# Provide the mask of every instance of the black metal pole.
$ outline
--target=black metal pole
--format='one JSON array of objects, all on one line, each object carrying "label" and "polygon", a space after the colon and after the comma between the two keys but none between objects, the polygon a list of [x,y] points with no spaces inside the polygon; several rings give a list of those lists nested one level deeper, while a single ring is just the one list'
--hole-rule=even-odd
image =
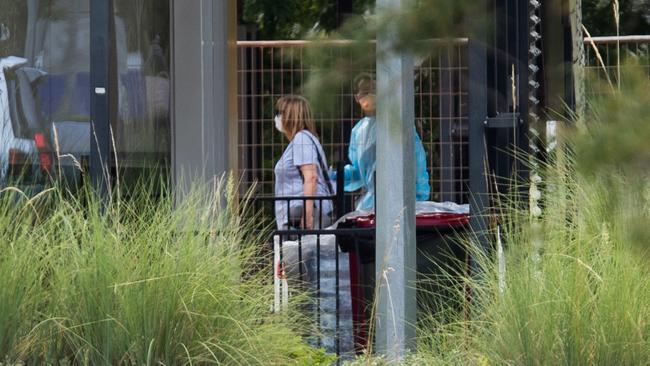
[{"label": "black metal pole", "polygon": [[[562,1],[562,18],[564,42],[563,54],[564,66],[564,101],[570,110],[576,111],[576,99],[574,86],[573,63],[574,60],[572,32],[571,25],[569,0]],[[572,120],[567,117],[568,122]]]},{"label": "black metal pole", "polygon": [[[486,168],[487,153],[485,143],[485,122],[488,118],[487,51],[485,39],[478,38],[480,34],[485,34],[485,32],[475,32],[469,40],[469,81],[470,85],[469,100],[469,154],[470,196],[470,225],[480,250],[487,251],[488,246],[487,235],[488,224],[487,211],[489,204]],[[476,262],[472,260],[472,273],[477,274]]]},{"label": "black metal pole", "polygon": [[90,0],[90,64],[91,126],[90,175],[92,183],[99,194],[105,196],[108,191],[110,176],[109,162],[110,154],[110,120],[115,116],[116,74],[114,35],[113,0]]},{"label": "black metal pole", "polygon": [[518,78],[517,87],[517,93],[518,111],[523,123],[517,125],[516,156],[518,160],[514,164],[516,172],[518,191],[518,198],[522,200],[525,205],[527,202],[528,184],[523,184],[529,181],[529,170],[527,154],[531,153],[530,146],[530,139],[535,137],[529,135],[529,123],[531,123],[529,116],[529,111],[534,102],[529,99],[529,92],[532,87],[529,83],[529,78],[531,75],[531,70],[529,67],[529,46],[530,42],[529,23],[529,16],[531,8],[529,1],[521,1],[517,3],[517,39],[516,37],[517,73]]},{"label": "black metal pole", "polygon": [[346,212],[345,202],[344,179],[344,172],[345,162],[340,160],[337,164],[336,190],[336,219],[341,218]]},{"label": "black metal pole", "polygon": [[448,44],[442,48],[439,57],[439,63],[440,67],[439,78],[440,95],[439,102],[440,124],[440,174],[441,178],[440,193],[440,199],[443,201],[456,201],[458,195],[455,186],[454,147],[452,134],[455,114],[453,88],[452,51],[451,52],[452,45]]}]

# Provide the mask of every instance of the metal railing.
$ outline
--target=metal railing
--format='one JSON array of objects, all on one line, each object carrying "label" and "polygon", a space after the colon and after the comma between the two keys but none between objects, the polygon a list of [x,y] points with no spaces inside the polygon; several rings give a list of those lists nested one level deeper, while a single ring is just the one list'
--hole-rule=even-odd
[{"label": "metal railing", "polygon": [[[362,332],[368,327],[366,318],[359,320],[358,316],[367,308],[359,295],[367,285],[359,281],[360,266],[357,258],[339,250],[343,242],[357,248],[361,239],[374,237],[374,229],[363,229],[348,228],[327,230],[322,229],[308,230],[279,230],[275,232],[273,244],[274,250],[274,280],[276,287],[274,306],[275,311],[282,311],[288,307],[289,296],[299,296],[304,298],[302,309],[312,322],[313,327],[307,339],[315,346],[322,347],[328,352],[344,358],[351,358],[367,346]],[[354,309],[359,306],[364,307],[360,312]],[[301,302],[293,302],[300,307]]]},{"label": "metal railing", "polygon": [[599,93],[603,86],[610,82],[617,83],[618,71],[617,69],[620,62],[622,68],[621,72],[625,72],[625,58],[632,55],[637,56],[641,66],[647,71],[648,77],[650,77],[650,35],[634,35],[630,36],[613,36],[585,38],[584,42],[585,48],[587,80],[587,93],[591,95]]},{"label": "metal railing", "polygon": [[[373,214],[359,217],[347,217],[339,221],[336,228],[318,226],[307,229],[301,228],[299,220],[289,228],[273,231],[270,243],[273,251],[274,311],[279,312],[291,309],[301,311],[310,321],[311,327],[305,330],[305,336],[309,343],[337,356],[337,362],[352,358],[367,349],[372,327],[373,306],[376,288],[375,267],[375,224]],[[467,228],[469,216],[464,214],[437,214],[420,215],[416,233],[418,250],[422,253],[418,262],[417,302],[420,311],[433,312],[440,310],[436,305],[438,301],[449,296],[443,292],[459,290],[460,282],[454,284],[445,273],[455,274],[465,279],[469,274],[467,254],[456,237]],[[322,210],[324,201],[340,202],[339,196],[283,196],[279,197],[257,197],[261,201],[281,204],[295,202],[304,206],[309,201],[318,202],[314,210]],[[323,211],[314,214],[323,216]],[[291,301],[293,295],[299,298]]]},{"label": "metal railing", "polygon": [[[337,363],[343,359],[350,359],[366,345],[359,338],[362,329],[366,327],[358,318],[360,313],[353,308],[359,301],[359,267],[355,258],[339,250],[345,243],[357,247],[359,238],[374,236],[374,230],[361,228],[327,229],[323,224],[325,201],[340,203],[340,196],[307,196],[258,197],[257,200],[282,206],[286,204],[287,225],[282,229],[273,231],[270,242],[273,250],[274,304],[274,311],[279,312],[288,310],[290,296],[299,296],[301,300],[292,302],[311,322],[311,329],[306,329],[306,338],[313,346],[322,348],[338,357]],[[300,210],[302,217],[292,219],[291,209],[297,205],[303,207],[311,201],[314,205],[314,215],[322,217],[316,226],[308,229],[300,226],[306,221],[305,210]]]}]

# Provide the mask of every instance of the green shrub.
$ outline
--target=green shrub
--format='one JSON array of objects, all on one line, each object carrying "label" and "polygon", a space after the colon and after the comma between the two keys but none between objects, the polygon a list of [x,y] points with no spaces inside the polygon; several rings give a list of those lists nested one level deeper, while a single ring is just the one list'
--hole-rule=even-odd
[{"label": "green shrub", "polygon": [[115,198],[105,205],[86,189],[72,197],[59,186],[29,200],[14,189],[4,190],[0,196],[0,345],[0,356],[8,362],[44,363],[169,365],[184,364],[328,364],[332,358],[307,346],[300,335],[302,320],[295,314],[272,315],[271,269],[259,264],[271,262],[260,253],[261,243],[250,235],[252,227],[244,217],[246,206],[233,204],[236,190],[232,180],[224,180],[214,192],[196,190],[174,208],[170,193],[153,200],[147,184],[132,191],[129,198]]},{"label": "green shrub", "polygon": [[427,359],[427,364],[526,365],[615,365],[650,364],[650,265],[648,254],[650,211],[647,158],[648,110],[647,102],[650,88],[647,76],[632,66],[627,67],[621,90],[593,102],[591,112],[580,127],[570,132],[571,149],[550,160],[543,168],[543,215],[535,219],[515,204],[506,203],[502,218],[506,268],[504,289],[500,289],[497,258],[483,256],[475,249],[471,249],[485,271],[484,275],[465,279],[465,288],[457,293],[457,301],[464,301],[469,290],[472,300],[463,313],[456,312],[452,321],[443,321],[439,315],[430,315],[421,327],[418,354]]}]

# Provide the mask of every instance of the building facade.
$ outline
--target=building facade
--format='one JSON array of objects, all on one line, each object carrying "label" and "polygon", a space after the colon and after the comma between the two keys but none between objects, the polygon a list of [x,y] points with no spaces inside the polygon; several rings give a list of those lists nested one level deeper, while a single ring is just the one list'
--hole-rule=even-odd
[{"label": "building facade", "polygon": [[23,186],[37,186],[51,179],[64,179],[78,186],[87,177],[136,179],[151,172],[162,172],[176,182],[212,178],[235,166],[230,141],[236,141],[236,6],[235,1],[117,0],[110,1],[80,0],[1,0],[0,22],[0,185],[5,186],[19,179]]}]

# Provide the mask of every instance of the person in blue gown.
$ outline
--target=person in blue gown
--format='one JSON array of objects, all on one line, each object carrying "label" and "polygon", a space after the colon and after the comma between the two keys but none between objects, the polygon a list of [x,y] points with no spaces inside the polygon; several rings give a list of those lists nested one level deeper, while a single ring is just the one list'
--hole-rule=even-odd
[{"label": "person in blue gown", "polygon": [[[356,210],[370,211],[374,209],[375,195],[376,142],[376,124],[375,120],[376,104],[376,83],[370,74],[362,74],[355,79],[356,90],[355,99],[363,111],[365,115],[352,129],[348,153],[350,164],[345,165],[344,176],[344,188],[346,192],[353,192],[363,188],[365,193],[359,199],[356,204]],[[430,193],[429,176],[427,169],[426,154],[421,140],[414,125],[413,129],[416,164],[416,201],[429,201]]]}]

